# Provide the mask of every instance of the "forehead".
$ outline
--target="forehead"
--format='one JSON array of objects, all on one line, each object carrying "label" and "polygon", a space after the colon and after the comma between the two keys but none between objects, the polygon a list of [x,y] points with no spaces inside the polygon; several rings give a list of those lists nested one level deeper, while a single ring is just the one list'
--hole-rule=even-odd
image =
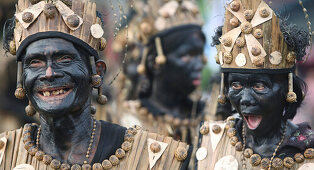
[{"label": "forehead", "polygon": [[231,80],[238,79],[242,79],[251,80],[255,79],[270,80],[272,79],[272,76],[270,74],[266,74],[250,73],[229,73],[228,79]]},{"label": "forehead", "polygon": [[42,39],[32,42],[26,49],[26,56],[30,54],[38,53],[45,54],[62,51],[77,52],[77,51],[72,43],[66,40],[59,38],[50,38],[46,39]]}]

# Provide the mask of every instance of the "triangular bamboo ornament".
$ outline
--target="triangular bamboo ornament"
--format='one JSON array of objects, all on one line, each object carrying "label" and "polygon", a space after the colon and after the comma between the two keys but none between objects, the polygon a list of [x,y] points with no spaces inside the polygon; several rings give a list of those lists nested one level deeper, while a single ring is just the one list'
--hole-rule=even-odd
[{"label": "triangular bamboo ornament", "polygon": [[[31,6],[23,11],[19,13],[15,14],[15,16],[21,25],[26,29],[34,22],[43,10],[45,5],[45,2],[43,1],[40,2]],[[31,12],[33,15],[33,20],[31,22],[27,23],[23,21],[22,17],[25,12]]]},{"label": "triangular bamboo ornament", "polygon": [[[269,20],[272,19],[273,14],[273,10],[263,1],[262,1],[259,6],[255,13],[255,14],[251,22],[253,28],[259,25],[264,23]],[[265,18],[261,17],[261,14],[260,16],[259,11],[262,9],[267,9],[269,12],[269,16]]]},{"label": "triangular bamboo ornament", "polygon": [[0,150],[0,165],[1,165],[3,158],[6,147],[7,141],[8,140],[4,137],[3,136],[0,140],[5,143],[4,144],[4,145]]},{"label": "triangular bamboo ornament", "polygon": [[226,51],[231,52],[233,48],[237,38],[238,38],[241,33],[241,28],[240,26],[238,27],[234,29],[233,29],[225,34],[219,38],[219,40],[222,44],[222,40],[227,37],[230,37],[232,40],[231,46],[230,47],[224,46],[222,47],[224,47]]},{"label": "triangular bamboo ornament", "polygon": [[[209,123],[210,135],[211,143],[213,151],[215,151],[216,148],[218,144],[221,139],[224,132],[225,127],[226,123],[220,122],[214,122],[216,123],[211,122]],[[214,125],[217,125],[221,127],[221,131],[218,133],[217,134],[212,131]]]},{"label": "triangular bamboo ornament", "polygon": [[[153,167],[164,152],[166,149],[168,145],[167,143],[160,142],[156,140],[149,138],[147,140],[148,147],[149,159],[149,165],[151,170]],[[150,150],[150,146],[152,143],[156,143],[155,142],[159,143],[161,147],[160,151],[156,153],[154,153]]]},{"label": "triangular bamboo ornament", "polygon": [[67,17],[68,17],[75,14],[74,11],[73,11],[66,5],[61,1],[57,1],[56,3],[56,7],[61,15],[66,25],[73,31],[74,31],[79,28],[82,24],[83,23],[83,19],[79,16],[77,14],[77,16],[79,19],[79,25],[77,27],[73,27],[69,25],[66,21],[67,21]]},{"label": "triangular bamboo ornament", "polygon": [[244,16],[244,11],[243,6],[240,0],[233,0],[239,2],[240,6],[239,10],[236,12],[231,9],[230,4],[234,1],[230,2],[231,3],[227,5],[226,9],[230,12],[236,17],[238,18],[241,23],[243,23],[247,21]]},{"label": "triangular bamboo ornament", "polygon": [[252,62],[253,64],[253,60],[255,56],[252,53],[252,48],[255,46],[259,47],[261,50],[261,54],[258,56],[265,57],[267,54],[263,47],[255,37],[251,34],[245,34],[245,38],[247,46],[248,52]]}]

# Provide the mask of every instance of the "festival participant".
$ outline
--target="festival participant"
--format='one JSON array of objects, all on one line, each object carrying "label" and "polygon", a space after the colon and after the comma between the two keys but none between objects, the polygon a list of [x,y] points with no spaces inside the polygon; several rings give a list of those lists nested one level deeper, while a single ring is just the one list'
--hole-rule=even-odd
[{"label": "festival participant", "polygon": [[205,42],[205,38],[201,28],[198,12],[198,8],[193,0],[181,1],[173,0],[166,2],[162,0],[150,0],[145,3],[138,1],[135,5],[135,9],[138,9],[139,30],[139,38],[145,46],[142,58],[137,70],[141,74],[147,78],[141,81],[142,89],[139,94],[139,99],[134,101],[125,101],[125,107],[120,111],[121,117],[121,124],[128,126],[135,124],[143,125],[151,131],[173,136],[176,139],[192,143],[193,139],[197,134],[197,127],[203,116],[204,103],[200,102],[199,98],[191,99],[192,92],[200,85],[201,79],[201,72],[203,65],[203,49]]},{"label": "festival participant", "polygon": [[230,116],[225,122],[209,121],[204,123],[200,129],[199,148],[196,153],[197,169],[203,170],[208,169],[226,169],[230,170],[237,169],[313,169],[314,147],[314,133],[306,123],[294,124],[290,121],[295,115],[297,109],[302,102],[305,92],[305,83],[294,74],[295,61],[301,61],[311,38],[307,32],[301,30],[295,25],[288,24],[285,19],[280,20],[273,10],[263,0],[233,0],[226,8],[225,22],[222,31],[222,35],[216,35],[221,38],[218,47],[220,64],[222,68],[222,79],[223,87],[218,101],[225,103],[224,91],[239,115]]},{"label": "festival participant", "polygon": [[[32,124],[27,124],[22,128],[14,131],[6,132],[0,135],[0,170],[33,169],[37,170],[50,169],[84,170],[119,169],[146,169],[150,168],[175,169],[186,169],[191,149],[187,144],[175,141],[171,138],[141,130],[138,126],[127,128],[107,122],[95,120],[93,115],[95,111],[91,105],[91,93],[93,88],[100,89],[106,69],[106,65],[99,57],[97,51],[105,48],[105,42],[100,15],[96,11],[96,4],[86,0],[69,1],[65,0],[48,1],[32,0],[19,0],[16,11],[14,22],[6,25],[5,47],[11,54],[16,54],[18,66],[16,97],[21,98],[26,96],[31,101],[26,110],[27,115],[34,115],[37,111],[40,116],[40,125]],[[106,100],[100,91],[97,99],[99,103],[104,104]]]}]

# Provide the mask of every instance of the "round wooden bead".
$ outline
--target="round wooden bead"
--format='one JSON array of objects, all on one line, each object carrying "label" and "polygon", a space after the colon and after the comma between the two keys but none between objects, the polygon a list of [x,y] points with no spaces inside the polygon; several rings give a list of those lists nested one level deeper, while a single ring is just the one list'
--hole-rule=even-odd
[{"label": "round wooden bead", "polygon": [[314,156],[314,149],[313,148],[309,148],[307,149],[306,149],[304,153],[304,157],[308,159],[312,159]]},{"label": "round wooden bead", "polygon": [[155,62],[160,65],[163,64],[167,63],[166,62],[166,57],[164,55],[160,55],[155,58]]},{"label": "round wooden bead", "polygon": [[240,3],[236,1],[233,1],[230,5],[231,10],[235,12],[237,12],[240,8]]},{"label": "round wooden bead", "polygon": [[180,147],[178,147],[175,152],[175,156],[178,161],[182,161],[186,159],[187,155],[187,151],[186,148]]},{"label": "round wooden bead", "polygon": [[278,158],[274,158],[272,162],[272,167],[276,168],[277,169],[284,167],[283,166],[283,162],[280,158],[276,157]]},{"label": "round wooden bead", "polygon": [[23,99],[25,96],[25,90],[22,88],[17,88],[15,91],[15,97],[18,99]]},{"label": "round wooden bead", "polygon": [[295,159],[297,163],[302,163],[304,160],[304,156],[300,153],[298,153],[294,155],[294,159]]},{"label": "round wooden bead", "polygon": [[43,156],[46,154],[42,151],[38,151],[37,153],[36,151],[35,158],[40,161],[43,160]]},{"label": "round wooden bead", "polygon": [[121,146],[122,149],[127,152],[131,150],[132,146],[130,142],[126,141],[124,141]]},{"label": "round wooden bead", "polygon": [[181,125],[181,119],[179,118],[174,118],[173,122],[173,126],[177,127]]},{"label": "round wooden bead", "polygon": [[250,158],[253,154],[253,150],[250,148],[246,148],[244,151],[244,155],[246,158]]},{"label": "round wooden bead", "polygon": [[224,39],[223,37],[222,43],[224,46],[229,47],[232,45],[232,38],[230,37],[225,37]]},{"label": "round wooden bead", "polygon": [[270,165],[270,159],[268,158],[263,158],[261,161],[261,167],[264,169],[268,169]]},{"label": "round wooden bead", "polygon": [[26,105],[25,111],[27,116],[34,116],[36,113],[36,111],[32,106],[28,105],[27,107]]},{"label": "round wooden bead", "polygon": [[60,167],[61,170],[70,170],[71,168],[71,166],[70,165],[66,163],[62,163]]},{"label": "round wooden bead", "polygon": [[243,146],[242,142],[237,142],[235,146],[236,151],[242,151],[243,147]]},{"label": "round wooden bead", "polygon": [[97,98],[97,102],[102,105],[105,105],[106,104],[108,100],[106,96],[104,95],[99,95]]},{"label": "round wooden bead", "polygon": [[10,40],[9,47],[9,51],[12,55],[16,55],[16,44],[14,40],[12,40],[11,42]]},{"label": "round wooden bead", "polygon": [[51,163],[52,159],[53,158],[49,155],[45,155],[44,154],[43,159],[44,164],[49,165]]},{"label": "round wooden bead", "polygon": [[266,8],[262,8],[259,12],[259,13],[262,18],[266,18],[270,15],[270,11]]},{"label": "round wooden bead", "polygon": [[236,135],[236,129],[234,128],[230,128],[229,130],[228,128],[227,134],[230,138]]},{"label": "round wooden bead", "polygon": [[112,168],[112,165],[110,161],[106,159],[106,161],[105,159],[102,163],[102,166],[104,170],[108,170]]},{"label": "round wooden bead", "polygon": [[294,162],[293,158],[289,157],[285,157],[283,161],[283,165],[287,168],[292,168],[294,164]]},{"label": "round wooden bead", "polygon": [[203,135],[207,135],[209,133],[209,129],[208,125],[202,125],[200,129],[200,133]]},{"label": "round wooden bead", "polygon": [[22,19],[25,23],[29,23],[33,21],[34,15],[30,12],[24,12],[22,15]]},{"label": "round wooden bead", "polygon": [[238,37],[235,43],[236,43],[236,44],[239,48],[243,48],[244,47],[246,43],[244,38],[243,37],[239,37],[239,39]]},{"label": "round wooden bead", "polygon": [[255,56],[259,56],[261,54],[261,50],[260,47],[256,46],[253,46],[251,50],[251,53]]},{"label": "round wooden bead", "polygon": [[43,11],[45,15],[47,18],[51,18],[55,17],[56,13],[57,15],[57,10],[55,5],[51,3],[46,3],[44,7],[44,10]]},{"label": "round wooden bead", "polygon": [[254,16],[254,14],[253,10],[248,10],[244,11],[244,16],[246,20],[251,20]]},{"label": "round wooden bead", "polygon": [[218,98],[218,102],[221,104],[225,104],[226,102],[226,96],[222,94],[223,95],[219,95]]},{"label": "round wooden bead", "polygon": [[251,34],[253,29],[252,24],[248,22],[243,22],[245,23],[242,23],[240,27],[241,27],[241,29],[242,33],[249,34]]},{"label": "round wooden bead", "polygon": [[109,160],[113,166],[115,166],[119,164],[119,160],[117,156],[113,155],[112,154],[109,158]]},{"label": "round wooden bead", "polygon": [[224,58],[224,62],[227,64],[231,64],[233,60],[233,57],[231,53],[229,52],[224,52],[223,56]]},{"label": "round wooden bead", "polygon": [[221,127],[220,126],[215,124],[214,126],[213,124],[212,131],[216,134],[217,134],[221,132]]},{"label": "round wooden bead", "polygon": [[257,154],[253,154],[250,158],[250,162],[253,166],[257,166],[261,163],[261,159],[260,155]]},{"label": "round wooden bead", "polygon": [[235,123],[234,121],[227,121],[226,126],[225,124],[225,129],[227,129],[227,130],[234,127]]},{"label": "round wooden bead", "polygon": [[160,152],[161,148],[161,145],[157,142],[155,142],[150,145],[150,149],[153,153],[157,153]]},{"label": "round wooden bead", "polygon": [[254,57],[253,60],[253,64],[256,66],[263,66],[265,60],[264,57],[258,56],[256,57]]},{"label": "round wooden bead", "polygon": [[71,166],[71,170],[81,170],[82,169],[80,165],[76,164],[75,164]]},{"label": "round wooden bead", "polygon": [[263,37],[263,31],[260,29],[255,29],[253,34],[255,38],[259,39]]},{"label": "round wooden bead", "polygon": [[101,164],[100,163],[96,163],[94,164],[93,165],[93,170],[103,170],[103,168]]},{"label": "round wooden bead", "polygon": [[289,52],[286,59],[289,64],[294,64],[296,59],[296,55],[295,52]]},{"label": "round wooden bead", "polygon": [[75,14],[71,14],[73,15],[68,16],[66,20],[67,24],[72,27],[77,27],[79,25],[80,21],[79,17]]},{"label": "round wooden bead", "polygon": [[59,160],[55,159],[53,159],[50,164],[51,168],[54,169],[59,169],[61,165],[61,162]]},{"label": "round wooden bead", "polygon": [[140,30],[146,35],[150,34],[152,31],[153,30],[151,25],[148,23],[146,22],[144,22],[140,24]]},{"label": "round wooden bead", "polygon": [[293,103],[297,101],[297,96],[295,92],[288,92],[287,96],[286,101],[290,103]]},{"label": "round wooden bead", "polygon": [[134,141],[134,139],[133,135],[129,134],[125,134],[124,139],[125,141],[132,142]]},{"label": "round wooden bead", "polygon": [[92,170],[92,169],[91,165],[86,163],[87,164],[83,164],[82,166],[82,170]]},{"label": "round wooden bead", "polygon": [[231,121],[235,122],[233,121],[235,121],[235,117],[231,116],[230,116],[226,119],[227,121],[227,123]]},{"label": "round wooden bead", "polygon": [[137,134],[137,130],[135,128],[131,127],[127,129],[127,134],[137,135],[135,134]]},{"label": "round wooden bead", "polygon": [[139,110],[139,114],[142,115],[147,115],[148,113],[148,109],[143,107],[142,106]]},{"label": "round wooden bead", "polygon": [[30,123],[26,123],[28,124],[25,124],[23,130],[26,131],[32,131],[33,128],[31,124]]},{"label": "round wooden bead", "polygon": [[230,24],[234,27],[235,27],[239,26],[239,22],[240,23],[238,19],[236,17],[232,17],[234,18],[230,19]]},{"label": "round wooden bead", "polygon": [[116,156],[120,159],[122,159],[125,155],[126,154],[124,150],[120,148],[118,148],[115,153]]},{"label": "round wooden bead", "polygon": [[101,76],[97,74],[93,75],[92,75],[91,79],[91,83],[93,87],[96,87],[100,85],[102,80]]},{"label": "round wooden bead", "polygon": [[230,138],[230,142],[232,146],[235,146],[237,144],[238,140],[239,139],[235,136],[234,136]]},{"label": "round wooden bead", "polygon": [[28,152],[31,156],[35,156],[35,155],[38,150],[38,148],[34,146],[33,146],[29,148]]},{"label": "round wooden bead", "polygon": [[138,64],[137,71],[139,74],[144,74],[145,72],[145,68],[144,64],[140,64],[139,66]]}]

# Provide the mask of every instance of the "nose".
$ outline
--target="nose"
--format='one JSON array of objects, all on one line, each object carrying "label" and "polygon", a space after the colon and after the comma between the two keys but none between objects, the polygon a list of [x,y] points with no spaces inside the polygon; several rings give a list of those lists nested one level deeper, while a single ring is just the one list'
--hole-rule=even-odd
[{"label": "nose", "polygon": [[203,66],[202,58],[200,56],[196,56],[192,58],[194,59],[192,61],[194,65],[194,69],[197,70],[202,70]]},{"label": "nose", "polygon": [[54,69],[50,66],[48,66],[45,72],[45,74],[40,77],[41,82],[42,81],[46,80],[50,81],[50,82],[55,80],[55,78],[63,77],[63,74],[54,72]]},{"label": "nose", "polygon": [[256,105],[256,101],[252,95],[251,94],[251,90],[246,88],[242,90],[242,94],[241,98],[240,103],[242,106],[252,106]]}]

